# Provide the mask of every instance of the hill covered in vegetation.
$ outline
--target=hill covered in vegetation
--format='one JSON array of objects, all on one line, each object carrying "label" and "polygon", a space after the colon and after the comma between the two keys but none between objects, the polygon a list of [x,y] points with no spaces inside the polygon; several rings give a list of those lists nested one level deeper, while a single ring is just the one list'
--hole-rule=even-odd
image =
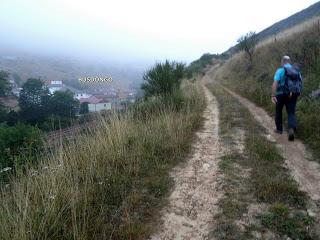
[{"label": "hill covered in vegetation", "polygon": [[289,28],[293,27],[306,21],[314,17],[320,16],[320,2],[317,2],[309,7],[289,17],[278,22],[258,33],[258,38],[261,40],[269,37],[278,33],[286,30]]},{"label": "hill covered in vegetation", "polygon": [[299,26],[286,30],[286,34],[279,33],[275,39],[271,39],[258,43],[253,54],[253,61],[250,62],[246,52],[239,52],[227,60],[217,72],[216,79],[229,88],[266,109],[272,116],[274,113],[274,106],[271,101],[271,87],[275,71],[279,67],[282,56],[289,55],[293,63],[299,63],[301,66],[301,70],[303,78],[303,91],[297,104],[297,111],[298,127],[297,136],[307,144],[314,154],[314,158],[319,161],[320,157],[320,137],[318,133],[320,132],[320,120],[318,113],[320,110],[320,98],[318,93],[320,88],[320,32],[319,23],[320,17],[305,21],[303,29]]},{"label": "hill covered in vegetation", "polygon": [[[275,35],[286,32],[287,30],[291,29],[300,25],[303,29],[303,24],[309,21],[314,18],[317,18],[320,14],[320,2],[318,2],[314,4],[305,9],[298,12],[272,25],[258,33],[257,32],[255,36],[258,41],[262,41],[269,38],[273,37],[273,38],[278,36]],[[237,45],[231,47],[226,51],[222,54],[227,56],[231,56],[237,52],[239,48],[239,44],[235,44]],[[318,27],[320,23],[318,21]]]}]

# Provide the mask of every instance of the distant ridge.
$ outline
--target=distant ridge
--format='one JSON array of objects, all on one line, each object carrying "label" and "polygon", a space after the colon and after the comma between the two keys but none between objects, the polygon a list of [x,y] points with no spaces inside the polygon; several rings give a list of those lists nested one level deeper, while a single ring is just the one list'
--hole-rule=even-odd
[{"label": "distant ridge", "polygon": [[305,9],[301,11],[296,13],[293,15],[274,24],[260,32],[258,35],[259,40],[261,40],[276,34],[294,26],[304,22],[305,21],[317,16],[320,16],[320,1],[316,3]]},{"label": "distant ridge", "polygon": [[[257,34],[258,40],[260,41],[277,34],[285,30],[293,27],[304,22],[313,18],[314,17],[320,16],[320,1],[304,9],[294,14],[289,17],[282,20],[274,24],[258,33]],[[236,45],[226,50],[223,54],[229,56],[233,54],[237,51],[237,45]]]}]

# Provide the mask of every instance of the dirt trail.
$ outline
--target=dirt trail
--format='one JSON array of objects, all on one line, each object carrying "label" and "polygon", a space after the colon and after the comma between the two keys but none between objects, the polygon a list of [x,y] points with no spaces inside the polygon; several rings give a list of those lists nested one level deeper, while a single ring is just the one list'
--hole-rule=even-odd
[{"label": "dirt trail", "polygon": [[168,239],[183,240],[199,240],[208,239],[209,232],[215,215],[218,211],[216,204],[224,193],[217,191],[218,165],[218,160],[222,153],[222,147],[219,142],[218,127],[219,129],[219,113],[216,99],[206,87],[203,88],[207,99],[207,106],[203,114],[204,120],[204,125],[202,129],[196,133],[198,139],[194,142],[192,153],[184,164],[176,167],[171,174],[175,182],[175,187],[169,198],[169,204],[161,213],[161,225],[157,233],[151,236],[151,240],[170,240]]},{"label": "dirt trail", "polygon": [[228,89],[224,88],[227,91],[233,96],[240,101],[243,105],[247,107],[257,121],[268,130],[268,139],[276,141],[278,146],[286,160],[287,164],[293,175],[295,179],[299,184],[301,189],[302,190],[308,193],[311,199],[319,203],[320,201],[320,165],[316,162],[308,160],[308,156],[304,145],[301,141],[297,140],[293,142],[289,142],[287,138],[287,134],[278,135],[273,132],[274,126],[274,120],[268,115],[266,111],[244,98]]}]

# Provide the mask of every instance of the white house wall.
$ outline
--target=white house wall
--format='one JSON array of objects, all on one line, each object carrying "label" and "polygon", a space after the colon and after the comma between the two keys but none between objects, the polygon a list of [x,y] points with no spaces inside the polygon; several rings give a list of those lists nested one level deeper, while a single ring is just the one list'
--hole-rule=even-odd
[{"label": "white house wall", "polygon": [[89,113],[90,112],[95,112],[105,110],[111,110],[111,103],[99,103],[95,104],[88,104]]}]

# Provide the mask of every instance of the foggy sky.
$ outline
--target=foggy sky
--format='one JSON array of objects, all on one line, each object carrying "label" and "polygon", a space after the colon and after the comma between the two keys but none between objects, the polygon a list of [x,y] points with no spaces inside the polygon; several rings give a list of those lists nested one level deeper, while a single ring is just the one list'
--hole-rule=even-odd
[{"label": "foggy sky", "polygon": [[22,50],[37,54],[62,55],[83,58],[124,62],[152,62],[156,60],[171,59],[188,62],[198,59],[203,53],[222,53],[236,43],[237,38],[249,31],[260,31],[276,22],[285,18],[318,1],[312,0],[302,0],[262,1],[246,0],[238,1],[224,0],[220,1],[208,0],[189,1],[185,0],[135,0],[92,0],[88,1],[74,0],[0,0],[0,48],[15,49]]}]

